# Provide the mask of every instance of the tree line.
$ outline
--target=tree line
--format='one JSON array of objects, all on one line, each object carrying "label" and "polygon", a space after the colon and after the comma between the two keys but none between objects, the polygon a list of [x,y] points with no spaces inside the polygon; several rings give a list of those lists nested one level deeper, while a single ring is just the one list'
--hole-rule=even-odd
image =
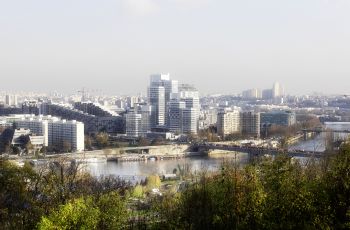
[{"label": "tree line", "polygon": [[[168,190],[160,196],[146,196],[143,191],[160,186],[159,178],[153,176],[148,179],[148,184],[135,186],[114,177],[95,178],[79,169],[82,165],[53,162],[49,166],[34,170],[29,164],[19,167],[6,160],[0,161],[0,225],[2,229],[165,229],[350,229],[350,144],[343,144],[338,153],[328,155],[321,159],[295,160],[283,154],[274,157],[267,157],[240,167],[235,161],[225,161],[217,172],[211,173],[204,171],[198,176],[190,177],[182,188]],[[140,199],[136,209],[133,208],[133,202]]]}]

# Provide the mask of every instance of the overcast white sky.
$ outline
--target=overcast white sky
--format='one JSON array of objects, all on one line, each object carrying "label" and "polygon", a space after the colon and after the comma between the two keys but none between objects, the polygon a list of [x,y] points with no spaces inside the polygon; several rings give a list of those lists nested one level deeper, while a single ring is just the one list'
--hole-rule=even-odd
[{"label": "overcast white sky", "polygon": [[326,93],[350,93],[350,0],[176,0],[61,0],[57,1],[41,0],[0,0],[0,90],[31,90],[72,92],[82,87],[95,88],[112,94],[145,92],[150,73],[169,72],[174,79],[193,84],[203,93],[237,93],[244,89],[256,87],[261,88],[271,87],[274,80],[284,84],[288,92],[293,94],[308,93],[316,91]]}]

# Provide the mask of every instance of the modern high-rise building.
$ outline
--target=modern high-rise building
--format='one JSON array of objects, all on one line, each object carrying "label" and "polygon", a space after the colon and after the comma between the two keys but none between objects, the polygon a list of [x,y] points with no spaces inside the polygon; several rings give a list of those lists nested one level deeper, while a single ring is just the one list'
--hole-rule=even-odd
[{"label": "modern high-rise building", "polygon": [[241,125],[240,112],[237,110],[223,110],[218,113],[217,118],[217,131],[220,136],[224,138],[227,135],[235,133],[240,133],[241,131]]},{"label": "modern high-rise building", "polygon": [[284,90],[282,86],[277,82],[275,82],[272,89],[272,97],[275,98],[283,97],[284,95]]},{"label": "modern high-rise building", "polygon": [[5,98],[5,105],[10,107],[14,107],[18,105],[17,95],[6,95]]},{"label": "modern high-rise building", "polygon": [[195,108],[185,108],[183,111],[182,124],[183,122],[183,133],[192,134],[197,134],[198,130],[198,110]]},{"label": "modern high-rise building", "polygon": [[124,100],[120,99],[118,99],[117,101],[116,99],[115,105],[120,109],[125,109],[126,107],[126,102]]},{"label": "modern high-rise building", "polygon": [[148,90],[149,97],[148,95],[149,104],[151,107],[151,128],[164,127],[175,133],[189,133],[196,134],[198,129],[199,112],[200,108],[198,91],[193,86],[187,85],[179,85],[177,80],[171,80],[169,74],[157,74],[155,75],[151,75],[150,86]]},{"label": "modern high-rise building", "polygon": [[179,134],[184,132],[183,129],[183,111],[186,107],[186,106],[185,102],[177,100],[178,99],[174,99],[169,102],[169,123],[168,125],[169,129],[171,132]]},{"label": "modern high-rise building", "polygon": [[256,137],[260,137],[260,113],[250,112],[242,112],[241,114],[242,132],[242,133],[246,135],[250,135]]},{"label": "modern high-rise building", "polygon": [[185,84],[181,84],[179,88],[179,100],[185,102],[186,111],[184,111],[183,120],[184,129],[184,133],[188,133],[197,134],[199,125],[199,117],[200,109],[199,94],[198,90],[194,87],[190,85]]},{"label": "modern high-rise building", "polygon": [[262,91],[259,89],[248,89],[250,90],[243,91],[242,94],[243,99],[261,99],[262,97]]},{"label": "modern high-rise building", "polygon": [[128,113],[125,115],[126,123],[126,135],[130,137],[138,137],[142,136],[143,132],[142,131],[142,115],[134,112],[130,112],[132,113]]},{"label": "modern high-rise building", "polygon": [[139,103],[139,98],[134,96],[129,96],[131,97],[127,97],[127,103],[129,108],[134,108],[135,104]]},{"label": "modern high-rise building", "polygon": [[266,89],[262,91],[262,98],[265,100],[269,100],[273,98],[273,90],[271,89]]},{"label": "modern high-rise building", "polygon": [[150,130],[150,123],[151,111],[151,106],[144,104],[135,104],[135,107],[131,110],[125,115],[125,121],[126,135],[132,137],[145,137]]},{"label": "modern high-rise building", "polygon": [[148,97],[149,103],[152,109],[152,111],[150,121],[151,128],[162,127],[166,126],[165,125],[166,113],[165,90],[164,86],[153,86],[151,85],[148,90]]},{"label": "modern high-rise building", "polygon": [[[153,113],[157,115],[152,117],[156,117],[160,118],[158,123],[154,124],[152,124],[152,128],[158,127],[161,126],[167,127],[168,123],[168,104],[172,98],[176,98],[178,95],[178,81],[176,80],[171,80],[170,78],[170,74],[154,74],[150,76],[149,98],[149,102],[152,107],[153,105]],[[154,96],[156,96],[158,91],[158,95],[160,95],[158,99],[152,98],[150,94],[153,91]],[[160,94],[161,86],[164,90],[164,94]],[[164,100],[164,114],[162,106]],[[164,123],[163,120],[163,115],[164,117]]]}]

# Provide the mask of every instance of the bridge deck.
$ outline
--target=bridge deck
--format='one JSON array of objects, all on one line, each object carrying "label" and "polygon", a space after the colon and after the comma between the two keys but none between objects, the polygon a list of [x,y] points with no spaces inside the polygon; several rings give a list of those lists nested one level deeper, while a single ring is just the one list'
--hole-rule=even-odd
[{"label": "bridge deck", "polygon": [[[258,147],[253,147],[235,146],[215,145],[199,145],[198,147],[202,149],[211,150],[221,150],[239,152],[251,154],[256,156],[268,154],[266,155],[276,155],[284,151],[280,149],[273,149]],[[323,156],[324,152],[303,151],[293,150],[287,152],[289,156],[294,157],[316,157],[318,158]]]}]

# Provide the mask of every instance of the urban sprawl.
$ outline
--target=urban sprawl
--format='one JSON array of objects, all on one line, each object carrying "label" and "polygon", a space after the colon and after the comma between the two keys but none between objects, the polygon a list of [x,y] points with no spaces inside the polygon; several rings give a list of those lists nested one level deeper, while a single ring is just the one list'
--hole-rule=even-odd
[{"label": "urban sprawl", "polygon": [[248,143],[258,143],[261,139],[280,140],[288,135],[294,137],[301,133],[302,129],[310,129],[321,128],[322,123],[329,121],[350,121],[350,99],[345,95],[332,96],[316,95],[293,96],[286,94],[283,86],[276,82],[271,89],[250,89],[236,95],[216,95],[202,96],[194,86],[180,83],[176,80],[171,79],[169,74],[155,74],[150,76],[147,96],[107,96],[95,95],[85,89],[69,96],[52,93],[48,95],[43,95],[32,93],[2,93],[3,101],[0,105],[1,152],[5,153],[30,154],[74,152],[81,152],[85,150],[91,150],[107,143],[100,144],[103,133],[109,141],[114,140],[135,144],[150,144],[156,142],[167,143],[189,143],[194,140],[205,142],[213,141],[252,140]]}]

